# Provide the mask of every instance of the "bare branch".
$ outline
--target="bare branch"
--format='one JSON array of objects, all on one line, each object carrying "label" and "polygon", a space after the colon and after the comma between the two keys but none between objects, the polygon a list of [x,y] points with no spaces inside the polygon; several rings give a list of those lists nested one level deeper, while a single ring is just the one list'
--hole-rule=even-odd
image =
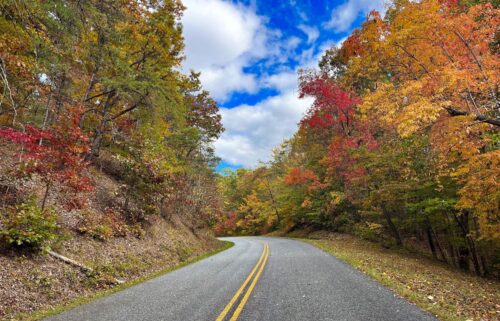
[{"label": "bare branch", "polygon": [[[500,127],[500,119],[497,119],[489,118],[484,115],[480,114],[472,113],[472,115],[473,115],[475,120],[479,121],[493,125]],[[455,108],[447,107],[449,108],[445,108],[448,112],[450,116],[464,116],[471,115],[470,113],[454,109]]]}]

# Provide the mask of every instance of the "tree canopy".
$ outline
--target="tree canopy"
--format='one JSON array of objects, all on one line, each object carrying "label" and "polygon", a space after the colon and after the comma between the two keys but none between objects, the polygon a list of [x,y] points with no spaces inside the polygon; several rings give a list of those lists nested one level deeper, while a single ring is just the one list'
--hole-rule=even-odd
[{"label": "tree canopy", "polygon": [[387,244],[405,244],[425,251],[425,247],[438,259],[478,274],[498,273],[500,243],[499,132],[500,128],[498,30],[500,12],[497,5],[488,1],[443,1],[433,0],[413,1],[399,0],[394,2],[383,18],[378,12],[370,12],[361,27],[354,30],[340,46],[329,49],[319,62],[319,71],[303,70],[299,75],[300,97],[312,97],[314,102],[301,121],[295,136],[277,149],[271,162],[252,171],[241,171],[223,178],[221,182],[228,206],[217,231],[222,234],[256,234],[275,229],[322,228],[351,233]]}]

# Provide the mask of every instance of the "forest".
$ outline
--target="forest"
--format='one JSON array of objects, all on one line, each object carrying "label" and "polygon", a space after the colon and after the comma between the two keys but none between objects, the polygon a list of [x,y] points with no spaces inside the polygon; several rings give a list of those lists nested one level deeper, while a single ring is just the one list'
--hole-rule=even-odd
[{"label": "forest", "polygon": [[479,275],[500,275],[500,135],[499,70],[500,12],[496,1],[476,1],[436,0],[410,1],[396,0],[383,17],[375,10],[370,13],[360,28],[354,30],[340,46],[329,49],[319,62],[319,70],[301,70],[298,78],[300,97],[312,97],[314,102],[302,119],[295,135],[274,150],[272,160],[254,169],[242,169],[227,172],[218,179],[224,203],[224,214],[215,227],[217,235],[258,235],[276,231],[292,231],[298,229],[328,230],[351,234],[390,247],[405,247],[428,254],[449,265]]},{"label": "forest", "polygon": [[[9,144],[2,152],[2,162],[7,161],[7,150],[17,150],[18,161],[3,168],[0,184],[3,229],[0,234],[7,243],[19,246],[39,247],[55,233],[56,207],[67,211],[83,209],[88,205],[88,194],[96,188],[89,167],[99,168],[121,181],[122,204],[109,211],[113,221],[124,220],[127,224],[141,223],[147,215],[157,214],[166,217],[173,214],[185,215],[195,213],[198,220],[206,222],[220,211],[214,187],[216,183],[214,168],[218,161],[211,145],[223,130],[217,104],[202,87],[197,72],[186,75],[181,72],[183,53],[182,27],[179,20],[184,8],[180,1],[1,1],[0,70],[2,90],[0,100],[0,138]],[[77,227],[83,232],[111,235],[116,227],[89,221],[88,226]],[[43,188],[41,192],[29,196],[24,185],[33,181]],[[51,195],[61,196],[55,201]]]}]

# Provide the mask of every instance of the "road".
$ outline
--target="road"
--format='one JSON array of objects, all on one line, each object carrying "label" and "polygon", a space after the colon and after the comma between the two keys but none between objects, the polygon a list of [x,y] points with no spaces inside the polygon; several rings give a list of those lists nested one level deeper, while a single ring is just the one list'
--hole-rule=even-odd
[{"label": "road", "polygon": [[298,321],[314,320],[357,321],[381,320],[388,321],[437,321],[433,317],[397,296],[385,287],[328,254],[308,244],[290,239],[258,237],[225,238],[236,244],[230,249],[188,266],[47,319],[51,321],[156,321],[221,320]]}]

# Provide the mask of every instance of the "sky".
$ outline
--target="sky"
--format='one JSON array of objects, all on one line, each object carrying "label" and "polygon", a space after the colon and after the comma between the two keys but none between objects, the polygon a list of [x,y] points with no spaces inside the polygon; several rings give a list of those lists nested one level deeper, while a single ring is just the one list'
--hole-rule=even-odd
[{"label": "sky", "polygon": [[186,58],[183,67],[186,72],[190,70],[200,71],[202,85],[219,104],[225,131],[215,143],[216,155],[223,159],[217,169],[246,167],[254,168],[262,162],[270,161],[272,149],[294,134],[298,123],[311,103],[310,99],[298,99],[297,72],[299,68],[316,68],[320,57],[330,47],[341,44],[354,28],[359,26],[369,12],[374,9],[384,12],[384,0],[183,0],[187,8],[182,19]]}]

